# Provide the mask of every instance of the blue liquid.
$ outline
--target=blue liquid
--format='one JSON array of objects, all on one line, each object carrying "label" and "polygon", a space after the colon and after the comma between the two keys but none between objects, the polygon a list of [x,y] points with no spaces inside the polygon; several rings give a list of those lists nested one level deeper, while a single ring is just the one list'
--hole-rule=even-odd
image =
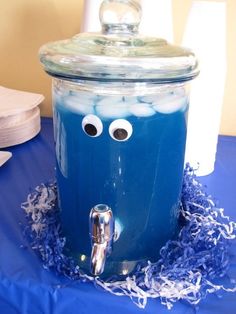
[{"label": "blue liquid", "polygon": [[106,261],[105,273],[110,274],[120,272],[124,261],[130,261],[135,267],[136,261],[149,260],[154,261],[158,259],[160,249],[167,241],[175,236],[178,226],[178,205],[182,182],[186,132],[186,125],[185,112],[180,110],[170,114],[156,113],[149,117],[140,117],[130,116],[126,118],[133,126],[132,136],[126,142],[118,142],[111,138],[108,131],[110,123],[115,119],[103,119],[103,131],[100,136],[93,138],[86,135],[82,128],[82,120],[84,116],[69,110],[58,97],[54,104],[54,117],[57,159],[57,176],[63,229],[66,236],[68,253],[78,258],[82,255],[85,261],[80,261],[80,266],[89,274],[89,260],[91,252],[91,242],[89,234],[89,215],[91,208],[100,203],[107,204],[112,210],[120,232],[118,240],[114,243],[112,253]]}]

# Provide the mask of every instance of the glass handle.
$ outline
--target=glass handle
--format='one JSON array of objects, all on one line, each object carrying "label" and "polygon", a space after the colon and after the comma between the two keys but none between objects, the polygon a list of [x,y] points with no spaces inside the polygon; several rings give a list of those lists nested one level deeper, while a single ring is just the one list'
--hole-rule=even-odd
[{"label": "glass handle", "polygon": [[134,34],[138,32],[138,28],[141,20],[142,10],[138,0],[104,0],[101,5],[99,15],[102,28],[102,32],[105,34]]}]

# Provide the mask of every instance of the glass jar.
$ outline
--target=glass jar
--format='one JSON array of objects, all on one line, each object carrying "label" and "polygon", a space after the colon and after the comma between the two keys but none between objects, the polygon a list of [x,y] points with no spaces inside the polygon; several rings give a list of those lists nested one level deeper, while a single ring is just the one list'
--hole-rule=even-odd
[{"label": "glass jar", "polygon": [[186,115],[189,103],[189,81],[198,74],[197,61],[193,53],[189,50],[171,45],[161,39],[143,37],[137,33],[141,15],[141,8],[136,1],[104,0],[99,13],[102,24],[102,33],[76,35],[73,39],[47,44],[40,49],[40,57],[45,69],[53,78],[53,96],[54,126],[57,166],[57,181],[63,231],[66,237],[66,253],[74,257],[83,271],[89,274],[106,277],[112,275],[125,276],[131,273],[139,263],[158,260],[159,251],[166,241],[175,237],[178,230],[179,205],[183,174],[186,134]]}]

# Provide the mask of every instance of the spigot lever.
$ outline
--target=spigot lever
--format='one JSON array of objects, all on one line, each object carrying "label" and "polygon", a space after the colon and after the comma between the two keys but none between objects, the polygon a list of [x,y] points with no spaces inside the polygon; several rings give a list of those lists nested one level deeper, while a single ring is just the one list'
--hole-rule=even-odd
[{"label": "spigot lever", "polygon": [[107,205],[103,204],[99,204],[91,209],[90,214],[90,234],[92,247],[91,258],[91,263],[90,268],[93,275],[97,276],[103,273],[106,260],[107,256],[111,253],[114,235],[114,221],[112,211]]}]

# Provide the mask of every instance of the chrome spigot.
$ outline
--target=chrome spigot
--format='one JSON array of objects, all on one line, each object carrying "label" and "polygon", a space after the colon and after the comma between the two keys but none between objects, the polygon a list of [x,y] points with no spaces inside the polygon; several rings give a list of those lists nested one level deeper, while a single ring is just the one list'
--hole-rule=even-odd
[{"label": "chrome spigot", "polygon": [[112,211],[107,205],[103,204],[99,204],[91,209],[90,214],[90,233],[92,248],[91,257],[91,261],[90,270],[93,275],[97,276],[103,273],[106,260],[107,256],[111,253],[114,235],[114,221]]}]

